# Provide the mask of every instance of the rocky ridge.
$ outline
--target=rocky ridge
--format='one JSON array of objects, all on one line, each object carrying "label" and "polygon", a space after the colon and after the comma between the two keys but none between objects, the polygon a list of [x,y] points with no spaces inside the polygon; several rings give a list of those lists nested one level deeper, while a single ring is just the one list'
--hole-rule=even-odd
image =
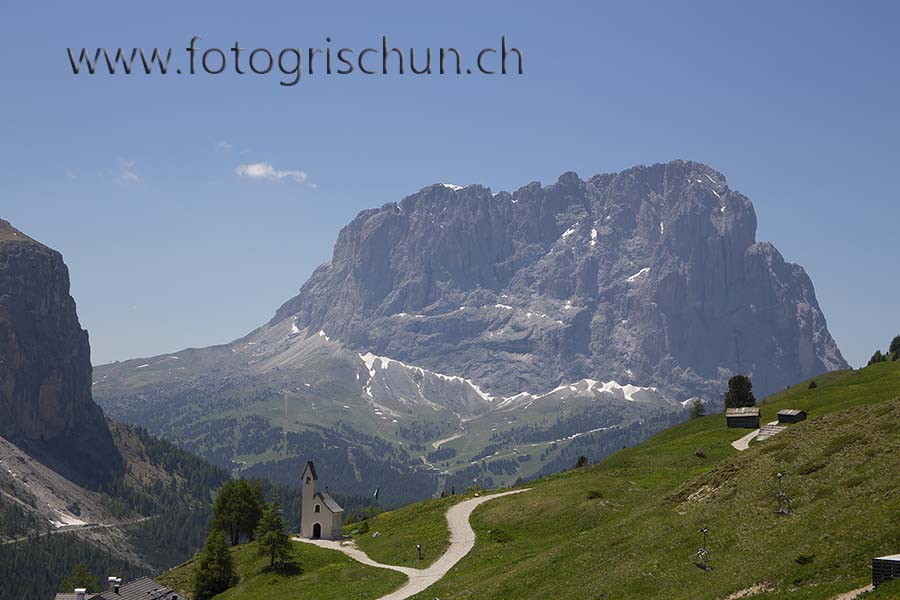
[{"label": "rocky ridge", "polygon": [[73,481],[94,485],[104,483],[122,470],[122,460],[114,444],[102,412],[92,399],[90,351],[87,333],[79,324],[74,301],[69,293],[69,275],[61,255],[12,227],[8,222],[0,220],[0,436],[14,443]]}]

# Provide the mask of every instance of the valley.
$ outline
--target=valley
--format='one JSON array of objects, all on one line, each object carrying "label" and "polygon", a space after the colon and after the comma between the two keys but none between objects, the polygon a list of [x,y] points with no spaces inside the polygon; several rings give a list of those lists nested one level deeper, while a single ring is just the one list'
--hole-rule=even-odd
[{"label": "valley", "polygon": [[469,380],[442,374],[369,353],[360,355],[324,335],[297,330],[278,337],[271,331],[258,332],[219,351],[216,368],[227,374],[219,381],[214,373],[199,379],[190,374],[199,367],[192,351],[98,367],[92,393],[111,415],[145,427],[222,466],[248,476],[263,476],[287,485],[295,483],[298,469],[311,457],[326,465],[342,456],[353,457],[344,467],[333,468],[330,483],[348,494],[368,495],[378,488],[387,507],[436,495],[442,489],[505,485],[552,471],[555,462],[582,447],[616,447],[633,443],[682,418],[683,408],[654,389],[584,380],[539,394],[524,392],[508,397],[490,396]]}]

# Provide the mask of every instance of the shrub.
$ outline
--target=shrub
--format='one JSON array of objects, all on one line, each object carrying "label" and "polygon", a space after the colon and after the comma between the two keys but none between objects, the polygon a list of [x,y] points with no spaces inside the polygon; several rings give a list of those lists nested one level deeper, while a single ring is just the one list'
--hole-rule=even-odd
[{"label": "shrub", "polygon": [[603,493],[597,490],[593,490],[588,492],[587,497],[590,500],[603,499],[604,497]]},{"label": "shrub", "polygon": [[817,388],[817,384],[815,380],[812,380],[809,385],[808,388],[809,389],[813,389]]},{"label": "shrub", "polygon": [[821,462],[812,461],[805,464],[800,467],[797,472],[801,475],[808,475],[816,472],[826,467],[825,463]]},{"label": "shrub", "polygon": [[689,416],[690,419],[696,419],[705,416],[705,407],[701,399],[695,399],[691,405]]},{"label": "shrub", "polygon": [[490,531],[491,539],[496,543],[507,543],[512,541],[512,537],[505,531],[501,529],[494,529]]},{"label": "shrub", "polygon": [[868,479],[863,475],[855,475],[845,480],[844,485],[845,488],[853,488],[858,486],[864,483]]}]

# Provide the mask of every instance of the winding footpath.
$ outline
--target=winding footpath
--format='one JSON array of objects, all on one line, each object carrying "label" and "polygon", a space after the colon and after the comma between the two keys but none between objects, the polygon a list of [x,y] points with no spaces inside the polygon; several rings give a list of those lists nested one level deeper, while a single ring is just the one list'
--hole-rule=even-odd
[{"label": "winding footpath", "polygon": [[731,443],[732,447],[739,451],[746,451],[749,447],[750,442],[757,437],[760,431],[758,428],[743,437]]},{"label": "winding footpath", "polygon": [[402,573],[410,580],[398,590],[382,597],[377,600],[406,600],[423,591],[444,577],[446,573],[471,551],[475,544],[475,533],[469,522],[470,515],[479,505],[494,499],[529,491],[528,489],[522,489],[469,499],[459,503],[449,509],[446,516],[450,533],[450,545],[446,552],[430,566],[424,569],[418,569],[382,564],[373,560],[365,553],[350,543],[327,540],[312,540],[294,537],[294,541],[312,544],[324,548],[339,551],[367,566],[392,570]]},{"label": "winding footpath", "polygon": [[[732,447],[739,451],[747,451],[751,442],[760,435],[761,429],[756,429],[743,437],[731,443]],[[778,425],[778,420],[769,423],[766,425]]]}]

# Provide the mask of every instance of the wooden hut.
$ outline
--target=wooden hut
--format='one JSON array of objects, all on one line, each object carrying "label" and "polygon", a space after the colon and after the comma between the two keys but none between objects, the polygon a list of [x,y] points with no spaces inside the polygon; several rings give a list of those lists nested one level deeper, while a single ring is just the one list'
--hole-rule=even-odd
[{"label": "wooden hut", "polygon": [[875,587],[883,583],[900,578],[900,554],[875,558],[872,561],[872,582]]},{"label": "wooden hut", "polygon": [[805,411],[797,409],[784,409],[777,413],[779,424],[792,424],[797,423],[806,419],[808,414]]},{"label": "wooden hut", "polygon": [[760,409],[757,407],[741,407],[737,408],[730,408],[726,409],[726,420],[728,428],[739,428],[758,429],[760,426]]}]

